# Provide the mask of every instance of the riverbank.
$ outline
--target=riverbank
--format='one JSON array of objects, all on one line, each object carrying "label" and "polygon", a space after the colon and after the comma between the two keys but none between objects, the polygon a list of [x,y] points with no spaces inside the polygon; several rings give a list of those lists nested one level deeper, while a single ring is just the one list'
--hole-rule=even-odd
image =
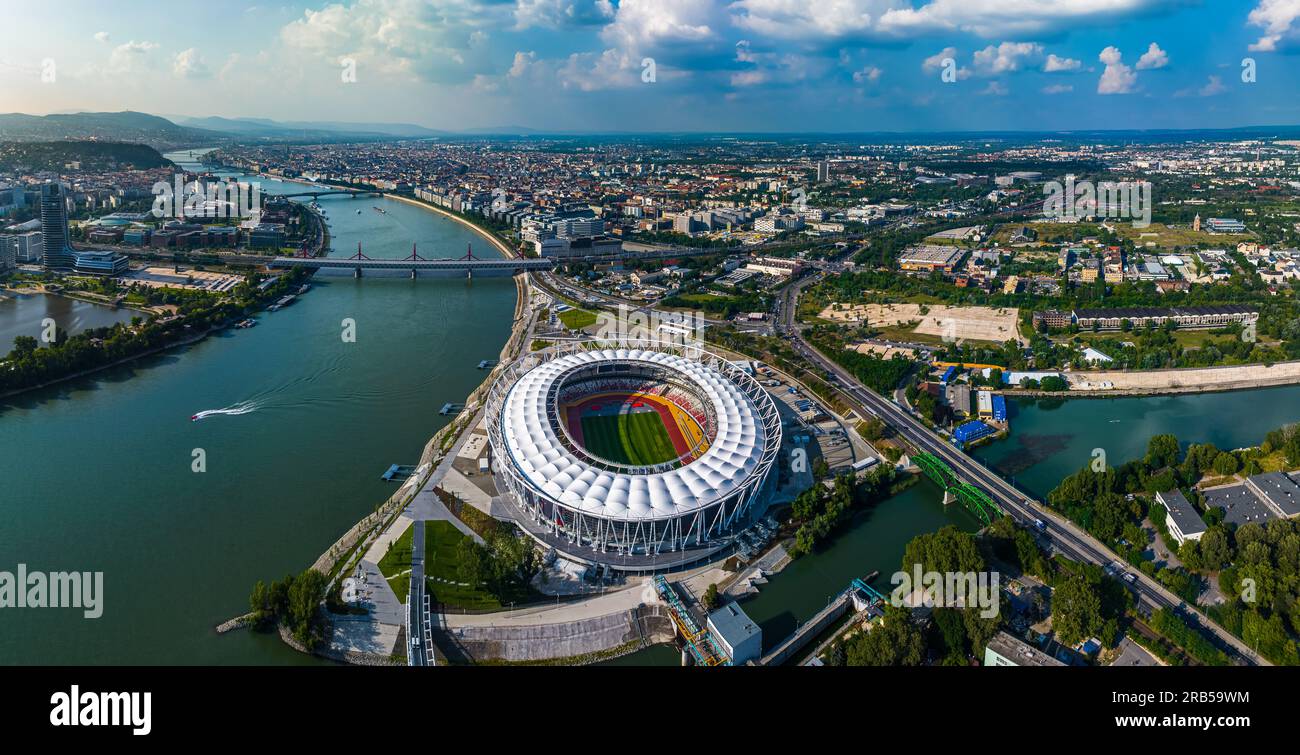
[{"label": "riverbank", "polygon": [[492,244],[507,259],[519,258],[518,254],[507,246],[506,243],[489,230],[478,225],[461,216],[421,200],[394,194],[384,193],[384,197],[430,210],[469,228]]},{"label": "riverbank", "polygon": [[[1242,390],[1300,383],[1300,360],[1272,363],[1141,371],[1105,370],[1064,373],[1070,385],[1069,394],[1073,397],[1097,396],[1101,397],[1155,395]],[[1025,392],[1032,395],[1041,392]],[[1059,392],[1045,395],[1061,395]]]}]

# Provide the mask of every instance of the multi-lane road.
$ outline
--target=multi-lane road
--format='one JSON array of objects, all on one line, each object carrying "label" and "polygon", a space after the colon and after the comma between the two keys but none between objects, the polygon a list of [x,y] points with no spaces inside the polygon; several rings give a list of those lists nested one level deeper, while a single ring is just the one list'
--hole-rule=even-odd
[{"label": "multi-lane road", "polygon": [[[945,461],[962,481],[974,484],[990,495],[1005,513],[1021,524],[1032,526],[1037,519],[1048,523],[1045,535],[1053,548],[1072,560],[1105,566],[1122,560],[1103,544],[1064,518],[1058,516],[974,459],[959,450],[932,431],[907,410],[865,387],[850,373],[805,341],[793,320],[799,292],[821,276],[813,276],[793,283],[784,292],[778,330],[809,363],[836,377],[839,391],[859,415],[878,417],[918,450],[931,453]],[[1133,569],[1134,580],[1130,585],[1141,609],[1171,608],[1177,611],[1219,640],[1218,644],[1242,663],[1252,665],[1271,665],[1235,636],[1206,618],[1157,582]]]}]

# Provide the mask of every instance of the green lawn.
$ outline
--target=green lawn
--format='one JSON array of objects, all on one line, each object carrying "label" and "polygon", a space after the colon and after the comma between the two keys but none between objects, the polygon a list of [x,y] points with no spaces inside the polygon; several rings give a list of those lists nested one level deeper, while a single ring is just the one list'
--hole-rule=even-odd
[{"label": "green lawn", "polygon": [[570,309],[558,314],[558,318],[566,328],[573,329],[580,329],[596,323],[598,317],[593,313],[579,309]]},{"label": "green lawn", "polygon": [[501,602],[484,588],[473,589],[461,584],[462,580],[459,573],[458,544],[468,538],[449,522],[438,520],[425,522],[425,559],[426,587],[432,601],[455,607],[469,609],[501,608]]},{"label": "green lawn", "polygon": [[657,464],[675,459],[677,455],[667,431],[656,411],[610,416],[585,416],[581,419],[584,443],[592,453],[614,462],[637,465]]},{"label": "green lawn", "polygon": [[378,564],[379,569],[385,577],[401,602],[405,603],[408,598],[414,525],[412,525],[396,540],[392,543],[387,551]]}]

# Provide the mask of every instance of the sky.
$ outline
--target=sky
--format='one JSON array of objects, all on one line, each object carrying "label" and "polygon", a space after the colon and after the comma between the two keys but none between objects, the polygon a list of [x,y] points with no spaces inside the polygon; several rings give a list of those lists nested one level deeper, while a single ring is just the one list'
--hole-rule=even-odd
[{"label": "sky", "polygon": [[810,132],[1219,128],[1300,123],[1300,0],[341,0],[334,2],[0,0],[0,112],[141,111],[166,115],[415,123],[436,129],[515,128],[587,132]]}]

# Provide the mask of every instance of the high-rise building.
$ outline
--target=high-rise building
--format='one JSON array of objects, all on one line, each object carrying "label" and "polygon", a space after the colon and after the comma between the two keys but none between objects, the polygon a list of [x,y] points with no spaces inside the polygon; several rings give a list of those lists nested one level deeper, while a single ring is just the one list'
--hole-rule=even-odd
[{"label": "high-rise building", "polygon": [[46,183],[41,187],[40,210],[44,249],[44,265],[46,269],[71,270],[75,265],[75,256],[70,242],[65,191],[61,183]]},{"label": "high-rise building", "polygon": [[817,164],[817,179],[818,183],[825,183],[830,181],[830,163],[827,161],[822,161]]}]

